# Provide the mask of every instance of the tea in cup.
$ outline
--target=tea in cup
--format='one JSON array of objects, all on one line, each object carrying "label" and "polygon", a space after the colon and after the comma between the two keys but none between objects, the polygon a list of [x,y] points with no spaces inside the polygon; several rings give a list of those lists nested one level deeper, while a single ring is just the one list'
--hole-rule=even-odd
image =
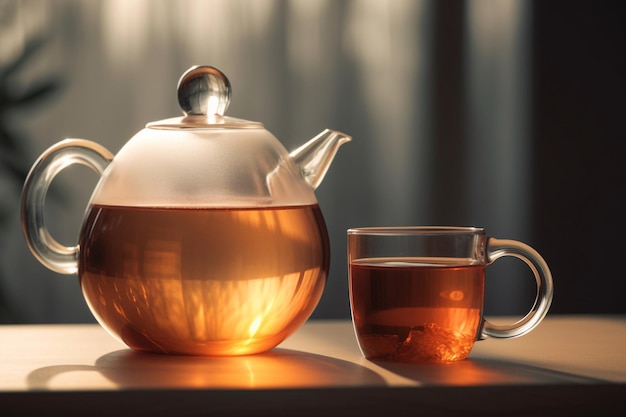
[{"label": "tea in cup", "polygon": [[[487,338],[511,338],[524,335],[537,326],[546,315],[552,301],[553,287],[551,273],[544,259],[531,247],[521,242],[487,237],[485,229],[468,227],[380,227],[348,229],[348,248],[350,300],[353,323],[361,353],[368,359],[403,362],[447,362],[465,359],[472,349],[475,341]],[[502,256],[512,256],[523,260],[531,269],[536,279],[537,295],[534,305],[524,318],[510,325],[495,325],[484,318],[485,278],[486,267]]]}]

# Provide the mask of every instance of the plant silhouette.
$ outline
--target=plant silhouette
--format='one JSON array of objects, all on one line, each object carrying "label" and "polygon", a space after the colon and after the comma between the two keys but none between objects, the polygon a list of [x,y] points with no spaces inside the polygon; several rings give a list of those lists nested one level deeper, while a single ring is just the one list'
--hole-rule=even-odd
[{"label": "plant silhouette", "polygon": [[[16,115],[33,111],[35,107],[43,103],[45,99],[49,99],[61,86],[61,79],[57,76],[47,75],[27,85],[23,85],[19,81],[19,77],[33,64],[33,60],[45,46],[49,38],[43,33],[27,40],[19,53],[12,59],[0,66],[0,231],[16,226],[9,223],[15,220],[20,198],[19,194],[32,162],[29,151],[29,141],[26,134],[20,129],[16,121],[21,119]],[[7,309],[2,286],[0,286],[0,322],[12,322],[16,319]],[[7,281],[15,277],[0,277],[0,283]]]}]

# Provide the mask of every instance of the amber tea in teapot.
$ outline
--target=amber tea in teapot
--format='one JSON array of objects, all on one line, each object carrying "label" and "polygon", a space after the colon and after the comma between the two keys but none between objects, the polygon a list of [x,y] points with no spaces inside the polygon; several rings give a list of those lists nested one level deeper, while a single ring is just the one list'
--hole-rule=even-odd
[{"label": "amber tea in teapot", "polygon": [[[80,242],[81,254],[79,277],[84,294],[92,310],[115,333],[119,333],[126,343],[137,350],[224,355],[256,350],[266,350],[279,342],[305,321],[323,290],[329,265],[329,243],[319,206],[285,207],[255,209],[164,209],[125,207],[110,207],[97,205],[90,208]],[[140,323],[139,328],[127,327],[127,322]]]},{"label": "amber tea in teapot", "polygon": [[[259,123],[223,116],[230,99],[230,83],[223,73],[212,67],[193,67],[182,76],[178,88],[178,99],[185,116],[151,123],[129,140],[115,156],[97,143],[81,139],[65,140],[49,148],[34,165],[26,180],[22,200],[22,223],[26,240],[34,255],[48,268],[64,274],[77,273],[83,293],[94,316],[109,332],[136,350],[173,354],[212,355],[235,355],[257,353],[273,348],[305,322],[316,307],[324,289],[329,268],[329,241],[322,213],[313,192],[322,181],[339,147],[351,138],[339,132],[326,130],[290,153]],[[86,210],[77,246],[64,247],[49,234],[42,215],[46,192],[55,175],[75,162],[87,166],[102,174]]]}]

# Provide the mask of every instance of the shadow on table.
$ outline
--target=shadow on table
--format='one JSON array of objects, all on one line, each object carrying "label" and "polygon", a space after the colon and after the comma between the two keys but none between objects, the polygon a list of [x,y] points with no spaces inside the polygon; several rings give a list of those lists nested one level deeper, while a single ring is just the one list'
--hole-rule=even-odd
[{"label": "shadow on table", "polygon": [[86,365],[59,365],[39,368],[30,373],[27,379],[28,388],[44,390],[49,389],[52,378],[66,373],[86,371],[97,372],[115,384],[125,388],[192,388],[202,389],[211,388],[226,389],[279,388],[283,387],[293,388],[366,385],[375,386],[386,385],[385,380],[373,371],[359,365],[345,361],[304,352],[278,348],[265,353],[246,356],[220,357],[173,356],[136,352],[128,349],[111,352],[98,358],[94,366]]},{"label": "shadow on table", "polygon": [[480,358],[461,360],[463,361],[444,363],[401,363],[381,361],[372,361],[377,365],[391,372],[406,378],[414,380],[425,386],[450,385],[465,385],[540,384],[554,384],[607,383],[602,380],[539,367],[503,361]]}]

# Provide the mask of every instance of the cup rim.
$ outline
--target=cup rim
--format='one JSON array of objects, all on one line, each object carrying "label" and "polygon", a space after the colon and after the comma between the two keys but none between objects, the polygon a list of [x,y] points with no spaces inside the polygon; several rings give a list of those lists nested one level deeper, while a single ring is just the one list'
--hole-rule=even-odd
[{"label": "cup rim", "polygon": [[440,235],[463,234],[485,234],[485,229],[480,227],[466,226],[374,226],[372,227],[360,227],[350,228],[346,231],[348,235]]}]

